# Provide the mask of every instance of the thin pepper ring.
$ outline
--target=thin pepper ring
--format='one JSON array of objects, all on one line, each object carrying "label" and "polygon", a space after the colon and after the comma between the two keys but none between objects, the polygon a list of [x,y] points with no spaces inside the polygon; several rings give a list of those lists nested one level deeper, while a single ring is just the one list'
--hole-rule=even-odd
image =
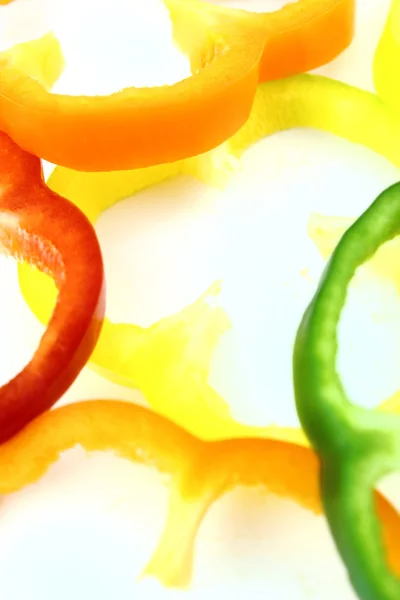
[{"label": "thin pepper ring", "polygon": [[102,171],[125,170],[172,162],[203,153],[217,146],[233,135],[247,121],[259,81],[290,75],[322,65],[347,47],[353,37],[355,0],[301,0],[273,13],[260,14],[223,8],[194,0],[164,0],[171,16],[175,41],[190,59],[192,76],[172,85],[149,88],[129,88],[107,96],[72,96],[49,93],[42,84],[16,65],[10,52],[0,53],[0,129],[8,133],[20,147],[52,163],[84,171]]},{"label": "thin pepper ring", "polygon": [[373,488],[384,477],[400,469],[400,416],[357,407],[348,398],[336,370],[337,340],[337,327],[346,298],[348,286],[357,268],[366,262],[385,243],[400,234],[400,182],[384,191],[367,210],[345,233],[334,251],[321,279],[320,285],[303,318],[296,337],[293,362],[294,383],[297,409],[304,430],[321,459],[321,482],[323,503],[335,542],[348,570],[351,581],[361,600],[397,600],[400,596],[400,581],[389,568],[373,504]]}]

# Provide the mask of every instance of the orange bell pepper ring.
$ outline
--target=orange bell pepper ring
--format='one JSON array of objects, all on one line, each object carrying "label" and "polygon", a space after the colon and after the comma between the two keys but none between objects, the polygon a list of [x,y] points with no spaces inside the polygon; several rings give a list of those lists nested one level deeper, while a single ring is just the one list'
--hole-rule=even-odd
[{"label": "orange bell pepper ring", "polygon": [[[15,437],[0,447],[0,493],[9,494],[39,480],[64,451],[79,445],[88,451],[111,451],[121,457],[156,468],[162,473],[169,474],[170,496],[166,523],[158,545],[142,574],[156,577],[169,587],[181,587],[190,584],[195,539],[204,516],[215,501],[237,485],[265,487],[271,493],[294,500],[304,507],[318,514],[322,513],[319,489],[319,461],[311,448],[297,444],[267,439],[234,439],[215,442],[204,442],[162,417],[146,409],[129,403],[116,401],[87,401],[61,407],[46,413],[31,423]],[[398,514],[386,499],[377,492],[377,508],[381,521],[390,564],[400,575],[400,519]]]},{"label": "orange bell pepper ring", "polygon": [[104,97],[74,97],[49,93],[42,85],[14,63],[12,52],[0,53],[0,129],[6,132],[24,149],[53,163],[82,171],[100,171],[125,170],[171,162],[203,153],[219,145],[239,130],[249,117],[258,83],[265,80],[284,77],[319,66],[332,59],[350,43],[353,33],[355,0],[300,0],[273,13],[257,14],[239,10],[226,9],[195,0],[164,0],[171,14],[175,39],[183,52],[189,56],[193,75],[173,85],[150,88],[129,88]]}]

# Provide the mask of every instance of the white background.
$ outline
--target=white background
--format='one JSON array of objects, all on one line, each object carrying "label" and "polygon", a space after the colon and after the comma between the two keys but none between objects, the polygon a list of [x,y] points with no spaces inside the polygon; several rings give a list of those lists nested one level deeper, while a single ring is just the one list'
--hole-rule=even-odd
[{"label": "white background", "polygon": [[[192,303],[218,277],[225,281],[221,301],[235,325],[216,348],[210,381],[230,405],[233,416],[249,424],[298,425],[291,382],[291,351],[297,324],[314,289],[324,263],[306,233],[311,210],[326,214],[355,216],[361,213],[385,187],[399,179],[399,170],[374,153],[327,134],[304,130],[274,135],[248,150],[224,193],[187,178],[157,186],[115,206],[100,218],[97,229],[105,256],[108,291],[108,315],[115,321],[147,325]],[[187,592],[166,591],[155,582],[135,580],[154,547],[164,520],[167,492],[153,471],[107,455],[86,456],[81,450],[69,451],[40,483],[2,500],[0,518],[0,575],[2,600],[105,600],[141,598],[201,598],[225,593],[236,600],[248,594],[276,599],[354,600],[324,521],[288,502],[251,490],[238,490],[218,502],[207,517],[198,539],[193,587]],[[108,93],[128,85],[154,85],[174,82],[189,74],[188,62],[172,47],[167,13],[159,0],[117,0],[112,2],[19,0],[0,10],[0,49],[53,29],[62,43],[68,66],[55,90],[75,94]],[[400,305],[393,283],[366,278],[350,295],[341,326],[338,366],[349,394],[356,401],[368,406],[375,406],[400,388]],[[43,331],[20,297],[14,262],[0,258],[0,381],[6,381],[26,363]],[[352,47],[321,72],[372,90],[371,59],[388,10],[389,0],[358,0],[357,35]],[[137,391],[116,386],[85,369],[62,401],[111,397],[145,402]],[[282,0],[226,0],[220,4],[271,11],[286,3]],[[300,274],[308,268],[311,281]],[[373,313],[386,316],[377,323]]]}]

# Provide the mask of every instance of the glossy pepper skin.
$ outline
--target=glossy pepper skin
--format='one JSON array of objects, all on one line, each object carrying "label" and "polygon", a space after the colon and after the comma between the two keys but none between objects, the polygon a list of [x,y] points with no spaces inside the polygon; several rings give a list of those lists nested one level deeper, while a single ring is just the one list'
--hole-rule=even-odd
[{"label": "glossy pepper skin", "polygon": [[101,171],[124,170],[171,162],[206,152],[232,136],[247,121],[259,81],[296,73],[303,69],[316,67],[331,59],[349,44],[353,35],[354,13],[354,0],[306,0],[288,5],[272,14],[255,14],[244,11],[225,9],[193,0],[165,0],[172,17],[176,41],[190,58],[193,76],[173,85],[150,88],[130,88],[105,97],[74,97],[49,93],[40,83],[14,64],[11,52],[0,54],[0,128],[8,133],[22,148],[53,163],[83,171]]},{"label": "glossy pepper skin", "polygon": [[346,231],[334,252],[326,268],[317,292],[307,310],[298,331],[295,344],[293,366],[296,403],[300,419],[306,433],[321,459],[321,483],[324,508],[338,549],[347,567],[351,581],[361,600],[397,600],[400,596],[400,580],[389,568],[373,504],[373,489],[383,477],[400,469],[400,416],[364,409],[353,404],[347,396],[336,370],[337,340],[337,327],[346,298],[347,288],[357,268],[373,256],[380,247],[400,234],[400,183],[383,192],[365,213]]},{"label": "glossy pepper skin", "polygon": [[[74,403],[48,412],[38,418],[12,439],[0,446],[0,494],[10,494],[40,479],[61,453],[78,445],[89,451],[110,451],[121,457],[150,466],[169,476],[170,499],[165,526],[156,549],[142,574],[156,577],[169,587],[184,587],[190,583],[196,536],[205,515],[216,500],[236,486],[263,486],[271,493],[290,498],[310,510],[319,514],[322,510],[319,492],[319,461],[312,450],[295,444],[274,440],[250,439],[235,439],[209,443],[204,442],[151,411],[130,403],[104,400]],[[392,567],[400,574],[400,519],[393,507],[378,493],[375,498]]]},{"label": "glossy pepper skin", "polygon": [[19,374],[0,388],[0,443],[16,433],[31,420],[52,406],[68,388],[88,360],[99,336],[104,312],[103,282],[104,278],[102,257],[94,230],[84,215],[71,203],[50,190],[43,182],[40,160],[22,150],[4,133],[0,132],[0,250],[20,260],[24,260],[54,277],[59,293],[55,308],[37,349],[31,360]]}]

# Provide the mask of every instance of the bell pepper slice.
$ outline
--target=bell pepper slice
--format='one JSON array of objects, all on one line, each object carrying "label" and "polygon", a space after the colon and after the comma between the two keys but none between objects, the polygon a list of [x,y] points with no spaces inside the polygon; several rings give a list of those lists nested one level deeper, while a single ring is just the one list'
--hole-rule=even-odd
[{"label": "bell pepper slice", "polygon": [[[153,575],[169,587],[181,587],[190,584],[195,539],[204,516],[215,501],[236,486],[264,486],[271,493],[290,498],[317,514],[322,512],[319,490],[319,461],[311,449],[300,445],[270,440],[252,439],[236,439],[210,443],[203,442],[169,421],[146,409],[129,403],[116,401],[86,401],[64,406],[48,412],[38,418],[12,439],[0,446],[0,493],[9,494],[39,480],[63,452],[78,445],[89,451],[110,451],[121,457],[156,468],[169,476],[170,492],[169,507],[165,526],[158,544],[142,575]],[[377,508],[382,521],[390,562],[396,572],[400,573],[400,520],[398,514],[384,497],[377,493]]]},{"label": "bell pepper slice", "polygon": [[212,57],[213,52],[209,44],[211,26],[224,28],[224,21],[233,18],[243,19],[243,24],[248,23],[255,33],[259,33],[262,40],[263,49],[259,64],[259,82],[283,78],[308,71],[331,61],[351,43],[354,34],[355,4],[354,0],[300,0],[286,5],[274,12],[259,13],[213,5],[199,0],[164,0],[172,19],[174,38],[181,50],[190,57],[193,73],[204,67]]},{"label": "bell pepper slice", "polygon": [[4,133],[0,132],[0,250],[12,256],[26,261],[52,276],[59,291],[57,302],[45,332],[33,357],[20,373],[0,388],[0,442],[4,441],[17,432],[31,420],[52,406],[72,383],[88,359],[98,338],[104,313],[102,256],[94,230],[87,218],[71,203],[48,189],[42,178],[40,160],[22,150]]},{"label": "bell pepper slice", "polygon": [[[91,359],[91,366],[100,370],[102,374],[122,384],[139,388],[153,408],[203,439],[216,439],[254,435],[280,437],[279,429],[263,428],[259,429],[249,428],[233,420],[224,401],[208,384],[209,365],[215,344],[230,325],[222,309],[211,308],[208,300],[218,293],[217,286],[181,313],[145,329],[129,324],[114,324],[106,320],[99,342]],[[395,164],[400,166],[400,118],[389,110],[376,95],[327,78],[309,75],[300,75],[290,79],[265,83],[258,88],[250,119],[242,129],[224,145],[223,152],[239,158],[246,148],[260,139],[277,131],[297,127],[312,127],[325,130],[367,146],[385,156]],[[114,173],[91,174],[56,168],[49,180],[50,187],[75,203],[94,222],[101,212],[126,195],[178,172],[182,164],[174,163],[122,174]],[[55,289],[44,275],[31,271],[22,265],[19,270],[21,290],[31,309],[42,322],[46,323],[55,300]],[[212,151],[208,156],[210,173],[215,166]],[[293,431],[284,430],[284,437],[295,435]],[[371,125],[366,129],[365,121]]]},{"label": "bell pepper slice", "polygon": [[398,79],[398,71],[396,67],[400,59],[400,0],[392,0],[390,9],[387,20],[376,50],[373,65],[373,72],[375,89],[379,95],[385,102],[396,110],[400,110],[400,83]]},{"label": "bell pepper slice", "polygon": [[44,89],[49,90],[56,83],[63,71],[65,64],[60,44],[54,34],[50,32],[37,39],[15,45],[10,49],[0,53],[1,57],[9,59],[18,71],[40,82]]},{"label": "bell pepper slice", "polygon": [[[106,318],[99,341],[91,357],[90,366],[101,375],[117,383],[140,389],[151,406],[160,414],[185,427],[192,433],[206,440],[240,437],[256,436],[300,442],[305,440],[304,434],[295,428],[245,426],[231,418],[228,405],[207,382],[213,350],[219,338],[231,326],[222,308],[213,305],[221,287],[217,282],[200,298],[181,312],[146,328],[130,324],[114,324]],[[55,297],[54,285],[49,277],[22,267],[19,273],[22,292],[33,304],[35,314],[45,323],[51,313]]]},{"label": "bell pepper slice", "polygon": [[206,152],[232,136],[247,121],[259,80],[293,74],[304,68],[315,67],[332,58],[349,44],[353,34],[354,0],[303,0],[273,13],[257,14],[227,9],[192,0],[165,0],[171,16],[177,41],[190,58],[193,76],[173,85],[150,88],[131,88],[103,97],[71,96],[49,93],[40,82],[19,69],[13,60],[13,53],[0,54],[0,128],[6,132],[23,148],[53,163],[80,170],[91,171],[124,170],[171,162]]},{"label": "bell pepper slice", "polygon": [[305,431],[321,459],[322,468],[321,481],[323,504],[338,549],[347,567],[352,584],[362,600],[395,600],[400,597],[400,578],[389,567],[381,537],[373,502],[373,489],[383,477],[400,469],[400,416],[362,408],[352,404],[345,391],[336,370],[337,338],[337,327],[346,298],[347,288],[357,268],[373,257],[380,247],[400,234],[400,183],[383,192],[371,206],[346,232],[337,246],[326,268],[317,291],[303,318],[297,334],[294,352],[293,369],[297,410]]}]

